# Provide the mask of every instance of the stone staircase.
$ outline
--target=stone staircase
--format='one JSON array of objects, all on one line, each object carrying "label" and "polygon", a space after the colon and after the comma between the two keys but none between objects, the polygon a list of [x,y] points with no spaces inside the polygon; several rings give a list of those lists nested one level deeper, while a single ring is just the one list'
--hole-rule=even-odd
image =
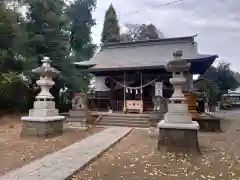
[{"label": "stone staircase", "polygon": [[112,114],[108,114],[102,115],[98,122],[97,121],[96,125],[103,126],[116,126],[131,127],[148,128],[149,126],[148,119],[149,121],[149,115],[131,114],[118,114],[110,113]]}]

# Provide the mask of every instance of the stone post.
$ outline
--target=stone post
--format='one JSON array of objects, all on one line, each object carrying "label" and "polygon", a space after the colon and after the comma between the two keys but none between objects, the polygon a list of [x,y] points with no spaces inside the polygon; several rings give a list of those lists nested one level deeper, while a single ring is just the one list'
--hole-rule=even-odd
[{"label": "stone post", "polygon": [[40,75],[40,79],[36,82],[37,84],[41,89],[40,93],[36,96],[36,100],[34,103],[34,108],[29,110],[29,116],[24,117],[20,118],[22,119],[22,125],[21,136],[52,136],[60,134],[63,132],[63,122],[65,118],[64,116],[59,116],[58,113],[58,109],[55,109],[55,105],[54,98],[49,91],[55,83],[52,79],[54,77],[60,72],[50,66],[50,64],[51,60],[47,57],[44,57],[42,61],[42,66],[37,68],[31,71]]},{"label": "stone post", "polygon": [[88,128],[87,124],[87,120],[89,116],[89,111],[87,105],[87,95],[84,93],[75,93],[72,103],[72,110],[70,110],[69,114],[69,118],[67,118],[67,121],[70,126],[74,126],[80,128],[84,130]]},{"label": "stone post", "polygon": [[154,96],[152,100],[153,100],[154,107],[149,119],[149,133],[150,137],[153,137],[158,134],[157,123],[164,119],[164,115],[167,111],[167,100],[161,96]]},{"label": "stone post", "polygon": [[197,136],[199,125],[197,122],[193,121],[191,115],[188,110],[188,105],[187,100],[182,92],[182,87],[186,80],[184,76],[184,72],[189,72],[190,64],[186,60],[182,59],[182,51],[178,50],[173,53],[174,59],[167,64],[166,69],[168,72],[172,72],[172,77],[170,81],[174,88],[174,92],[172,96],[168,105],[168,112],[164,115],[164,120],[158,123],[159,130],[158,149],[164,148],[169,149],[173,148],[181,149],[183,148],[188,150],[193,149],[197,150],[199,152],[198,138]]}]

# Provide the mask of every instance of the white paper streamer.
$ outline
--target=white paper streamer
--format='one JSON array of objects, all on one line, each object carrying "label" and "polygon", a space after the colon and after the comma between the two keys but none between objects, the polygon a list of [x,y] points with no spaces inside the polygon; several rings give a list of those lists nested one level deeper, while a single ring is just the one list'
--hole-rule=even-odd
[{"label": "white paper streamer", "polygon": [[136,96],[138,94],[138,90],[136,88]]}]

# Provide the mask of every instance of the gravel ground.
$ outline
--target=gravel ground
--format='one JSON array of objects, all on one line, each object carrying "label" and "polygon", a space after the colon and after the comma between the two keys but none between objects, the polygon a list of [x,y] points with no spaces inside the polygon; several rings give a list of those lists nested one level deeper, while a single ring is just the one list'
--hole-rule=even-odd
[{"label": "gravel ground", "polygon": [[75,142],[85,138],[95,133],[103,130],[105,128],[92,128],[86,131],[81,131],[77,129],[65,129],[64,133],[60,136],[52,138],[20,138],[21,124],[20,117],[17,116],[6,117],[0,118],[0,176],[11,170],[18,168],[32,161],[44,156],[48,154],[66,147],[71,144]]},{"label": "gravel ground", "polygon": [[118,144],[89,165],[84,169],[78,172],[69,179],[74,180],[134,180],[132,179],[140,180],[150,180],[154,179],[169,180],[210,180],[214,179],[219,180],[236,180],[240,179],[240,139],[239,141],[240,134],[239,130],[240,128],[240,121],[233,121],[225,133],[199,133],[199,142],[201,147],[202,155],[177,153],[160,153],[156,148],[157,138],[150,138],[147,131],[141,130],[135,130]]}]

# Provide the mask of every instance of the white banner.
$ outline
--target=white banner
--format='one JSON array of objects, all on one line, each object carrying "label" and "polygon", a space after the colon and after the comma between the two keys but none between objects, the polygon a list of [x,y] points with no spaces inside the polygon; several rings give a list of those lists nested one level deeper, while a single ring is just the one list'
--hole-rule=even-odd
[{"label": "white banner", "polygon": [[155,82],[155,96],[162,96],[162,82]]}]

